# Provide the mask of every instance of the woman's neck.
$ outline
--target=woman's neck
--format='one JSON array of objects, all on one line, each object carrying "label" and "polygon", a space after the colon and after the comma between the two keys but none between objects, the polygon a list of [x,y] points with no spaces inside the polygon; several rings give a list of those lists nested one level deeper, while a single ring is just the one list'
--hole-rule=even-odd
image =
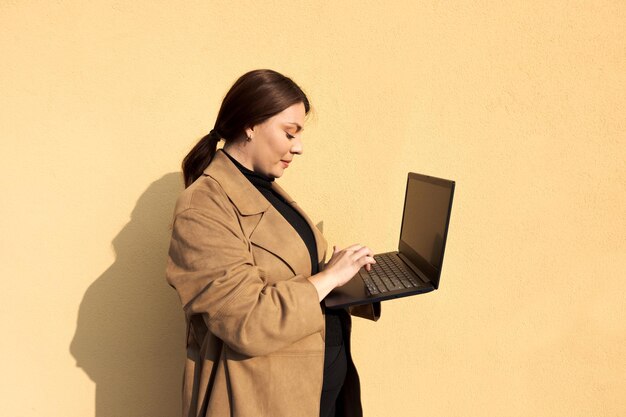
[{"label": "woman's neck", "polygon": [[224,151],[230,156],[250,171],[254,171],[252,164],[247,154],[243,152],[236,146],[232,144],[227,144],[221,149]]},{"label": "woman's neck", "polygon": [[274,180],[274,178],[268,176],[261,173],[255,171],[251,169],[246,166],[234,156],[230,153],[231,149],[222,148],[222,150],[244,175],[250,179],[255,179],[254,183],[258,183],[269,188]]}]

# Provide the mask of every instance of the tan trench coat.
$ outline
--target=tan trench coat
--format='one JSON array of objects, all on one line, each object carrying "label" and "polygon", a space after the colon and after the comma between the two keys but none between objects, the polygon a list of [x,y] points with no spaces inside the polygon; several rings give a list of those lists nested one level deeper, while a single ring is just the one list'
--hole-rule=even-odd
[{"label": "tan trench coat", "polygon": [[[166,275],[167,282],[178,292],[186,317],[187,327],[186,347],[187,353],[183,378],[183,417],[318,417],[323,377],[325,325],[324,310],[320,305],[315,287],[307,278],[311,272],[310,258],[306,246],[296,231],[219,149],[202,176],[180,194],[176,204]],[[348,374],[340,396],[344,407],[337,412],[349,417],[362,415],[358,374],[349,354]],[[319,259],[319,271],[323,269],[328,245],[320,231],[290,196],[274,182],[272,186],[302,215],[314,232]],[[376,321],[380,316],[380,302],[347,310],[352,314]]]}]

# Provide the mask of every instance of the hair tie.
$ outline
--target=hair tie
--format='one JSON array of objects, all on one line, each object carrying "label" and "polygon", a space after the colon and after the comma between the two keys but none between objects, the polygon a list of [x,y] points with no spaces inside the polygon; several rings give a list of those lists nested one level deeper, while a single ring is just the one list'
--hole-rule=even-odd
[{"label": "hair tie", "polygon": [[209,132],[209,137],[212,139],[216,139],[214,140],[218,141],[221,139],[221,135],[214,129],[213,129]]}]

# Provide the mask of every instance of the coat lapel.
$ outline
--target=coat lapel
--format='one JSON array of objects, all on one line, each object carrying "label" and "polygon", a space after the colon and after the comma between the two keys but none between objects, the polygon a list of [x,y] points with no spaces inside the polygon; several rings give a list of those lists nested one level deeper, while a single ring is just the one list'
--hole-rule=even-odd
[{"label": "coat lapel", "polygon": [[308,216],[294,200],[287,193],[287,192],[274,181],[272,186],[274,190],[286,200],[305,220],[313,232],[315,238],[317,251],[318,261],[320,265],[320,272],[324,263],[327,247],[327,243],[323,235]]},{"label": "coat lapel", "polygon": [[264,249],[272,253],[284,261],[290,268],[294,274],[303,274],[308,277],[311,273],[311,264],[309,255],[306,246],[296,231],[272,205],[262,216],[257,226],[252,233],[250,237],[251,243]]},{"label": "coat lapel", "polygon": [[[311,270],[310,259],[306,246],[294,228],[290,224],[239,170],[225,154],[219,149],[204,173],[217,181],[222,187],[240,215],[241,226],[251,243],[270,252],[285,262],[295,274],[310,275]],[[321,270],[323,266],[327,244],[321,233],[304,212],[286,192],[274,181],[271,186],[280,195],[303,217],[313,232],[315,237],[318,254],[318,260]]]}]

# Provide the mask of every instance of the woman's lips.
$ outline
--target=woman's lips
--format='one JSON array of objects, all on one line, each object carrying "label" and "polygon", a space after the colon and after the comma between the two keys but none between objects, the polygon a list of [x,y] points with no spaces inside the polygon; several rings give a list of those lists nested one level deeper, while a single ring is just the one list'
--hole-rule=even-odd
[{"label": "woman's lips", "polygon": [[287,161],[281,160],[282,164],[283,162],[283,167],[285,167],[285,168],[289,166],[290,161]]}]

